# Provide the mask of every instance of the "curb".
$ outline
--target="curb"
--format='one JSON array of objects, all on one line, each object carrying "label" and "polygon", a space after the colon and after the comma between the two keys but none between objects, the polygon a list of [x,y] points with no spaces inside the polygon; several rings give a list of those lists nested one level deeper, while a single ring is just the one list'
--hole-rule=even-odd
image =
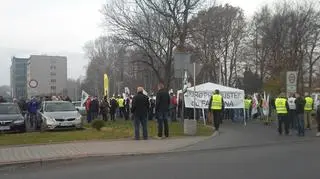
[{"label": "curb", "polygon": [[93,158],[104,158],[108,157],[112,158],[134,156],[145,156],[158,154],[175,153],[179,152],[178,149],[182,149],[186,147],[191,146],[203,141],[211,138],[215,136],[213,133],[211,136],[205,137],[202,139],[198,141],[190,142],[190,143],[180,147],[163,151],[142,152],[134,152],[130,153],[130,152],[123,153],[119,153],[99,154],[89,154],[87,153],[69,156],[61,157],[45,158],[25,160],[16,161],[8,162],[0,162],[0,170],[1,168],[12,167],[16,167],[30,165],[35,165],[37,164],[42,165],[50,163],[68,161],[78,160],[82,159]]},{"label": "curb", "polygon": [[[33,165],[42,166],[48,164],[53,164],[56,162],[61,162],[76,161],[84,159],[99,159],[103,160],[108,159],[115,159],[121,157],[143,156],[147,156],[163,154],[190,153],[188,152],[203,151],[203,152],[210,151],[223,151],[228,150],[243,149],[251,147],[260,147],[271,146],[279,144],[287,144],[292,143],[297,144],[306,142],[313,141],[311,137],[310,139],[299,140],[281,141],[273,142],[269,142],[258,144],[252,144],[237,146],[226,146],[214,148],[207,149],[189,150],[178,150],[183,148],[185,147],[179,147],[181,148],[174,149],[167,151],[142,152],[131,153],[109,154],[86,154],[78,155],[67,157],[61,157],[41,159],[29,160],[22,161],[16,162],[0,163],[0,170],[6,168],[13,167],[17,168],[22,167]],[[204,141],[202,140],[188,145],[189,146],[193,145],[199,142]],[[203,140],[205,140],[209,139],[210,137],[207,138]]]}]

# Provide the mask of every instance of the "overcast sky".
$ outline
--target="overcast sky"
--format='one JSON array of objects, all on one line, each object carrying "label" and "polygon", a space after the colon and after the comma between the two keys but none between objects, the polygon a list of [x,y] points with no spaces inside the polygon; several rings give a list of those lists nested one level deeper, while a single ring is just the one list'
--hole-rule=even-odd
[{"label": "overcast sky", "polygon": [[[101,22],[101,17],[99,10],[106,0],[0,0],[0,63],[0,85],[10,85],[10,60],[11,56],[28,56],[29,54],[68,55],[68,77],[75,78],[85,74],[85,66],[88,61],[84,58],[83,51],[83,47],[84,43],[99,36],[103,31],[100,26]],[[217,2],[228,3],[235,6],[239,6],[245,10],[246,15],[251,15],[258,7],[271,0],[220,0]]]}]

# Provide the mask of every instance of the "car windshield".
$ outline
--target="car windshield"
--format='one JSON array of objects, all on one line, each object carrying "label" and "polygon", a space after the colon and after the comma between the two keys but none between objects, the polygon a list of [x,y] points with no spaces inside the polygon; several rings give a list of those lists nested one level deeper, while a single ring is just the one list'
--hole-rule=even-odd
[{"label": "car windshield", "polygon": [[45,111],[48,112],[52,112],[67,111],[76,111],[75,107],[72,103],[68,102],[60,102],[58,103],[47,103],[45,106]]},{"label": "car windshield", "polygon": [[13,104],[1,104],[0,107],[0,114],[19,114],[20,112],[20,111],[17,105]]}]

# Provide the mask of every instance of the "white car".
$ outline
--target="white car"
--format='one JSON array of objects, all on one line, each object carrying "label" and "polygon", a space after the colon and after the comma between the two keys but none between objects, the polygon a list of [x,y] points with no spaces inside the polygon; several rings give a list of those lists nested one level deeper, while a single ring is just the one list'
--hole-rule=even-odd
[{"label": "white car", "polygon": [[78,111],[72,103],[67,101],[44,101],[41,106],[41,108],[39,114],[40,117],[42,122],[41,127],[42,131],[47,129],[52,130],[58,128],[82,128],[82,121],[80,113]]},{"label": "white car", "polygon": [[84,116],[86,115],[86,108],[83,106],[81,106],[81,101],[75,101],[71,103],[74,104],[75,107],[83,117]]}]

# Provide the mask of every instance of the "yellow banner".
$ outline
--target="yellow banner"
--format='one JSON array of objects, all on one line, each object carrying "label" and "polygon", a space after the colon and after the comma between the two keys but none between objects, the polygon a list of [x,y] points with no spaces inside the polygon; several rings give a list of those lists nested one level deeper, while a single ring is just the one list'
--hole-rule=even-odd
[{"label": "yellow banner", "polygon": [[107,74],[104,74],[104,96],[108,95],[109,91],[109,79]]}]

